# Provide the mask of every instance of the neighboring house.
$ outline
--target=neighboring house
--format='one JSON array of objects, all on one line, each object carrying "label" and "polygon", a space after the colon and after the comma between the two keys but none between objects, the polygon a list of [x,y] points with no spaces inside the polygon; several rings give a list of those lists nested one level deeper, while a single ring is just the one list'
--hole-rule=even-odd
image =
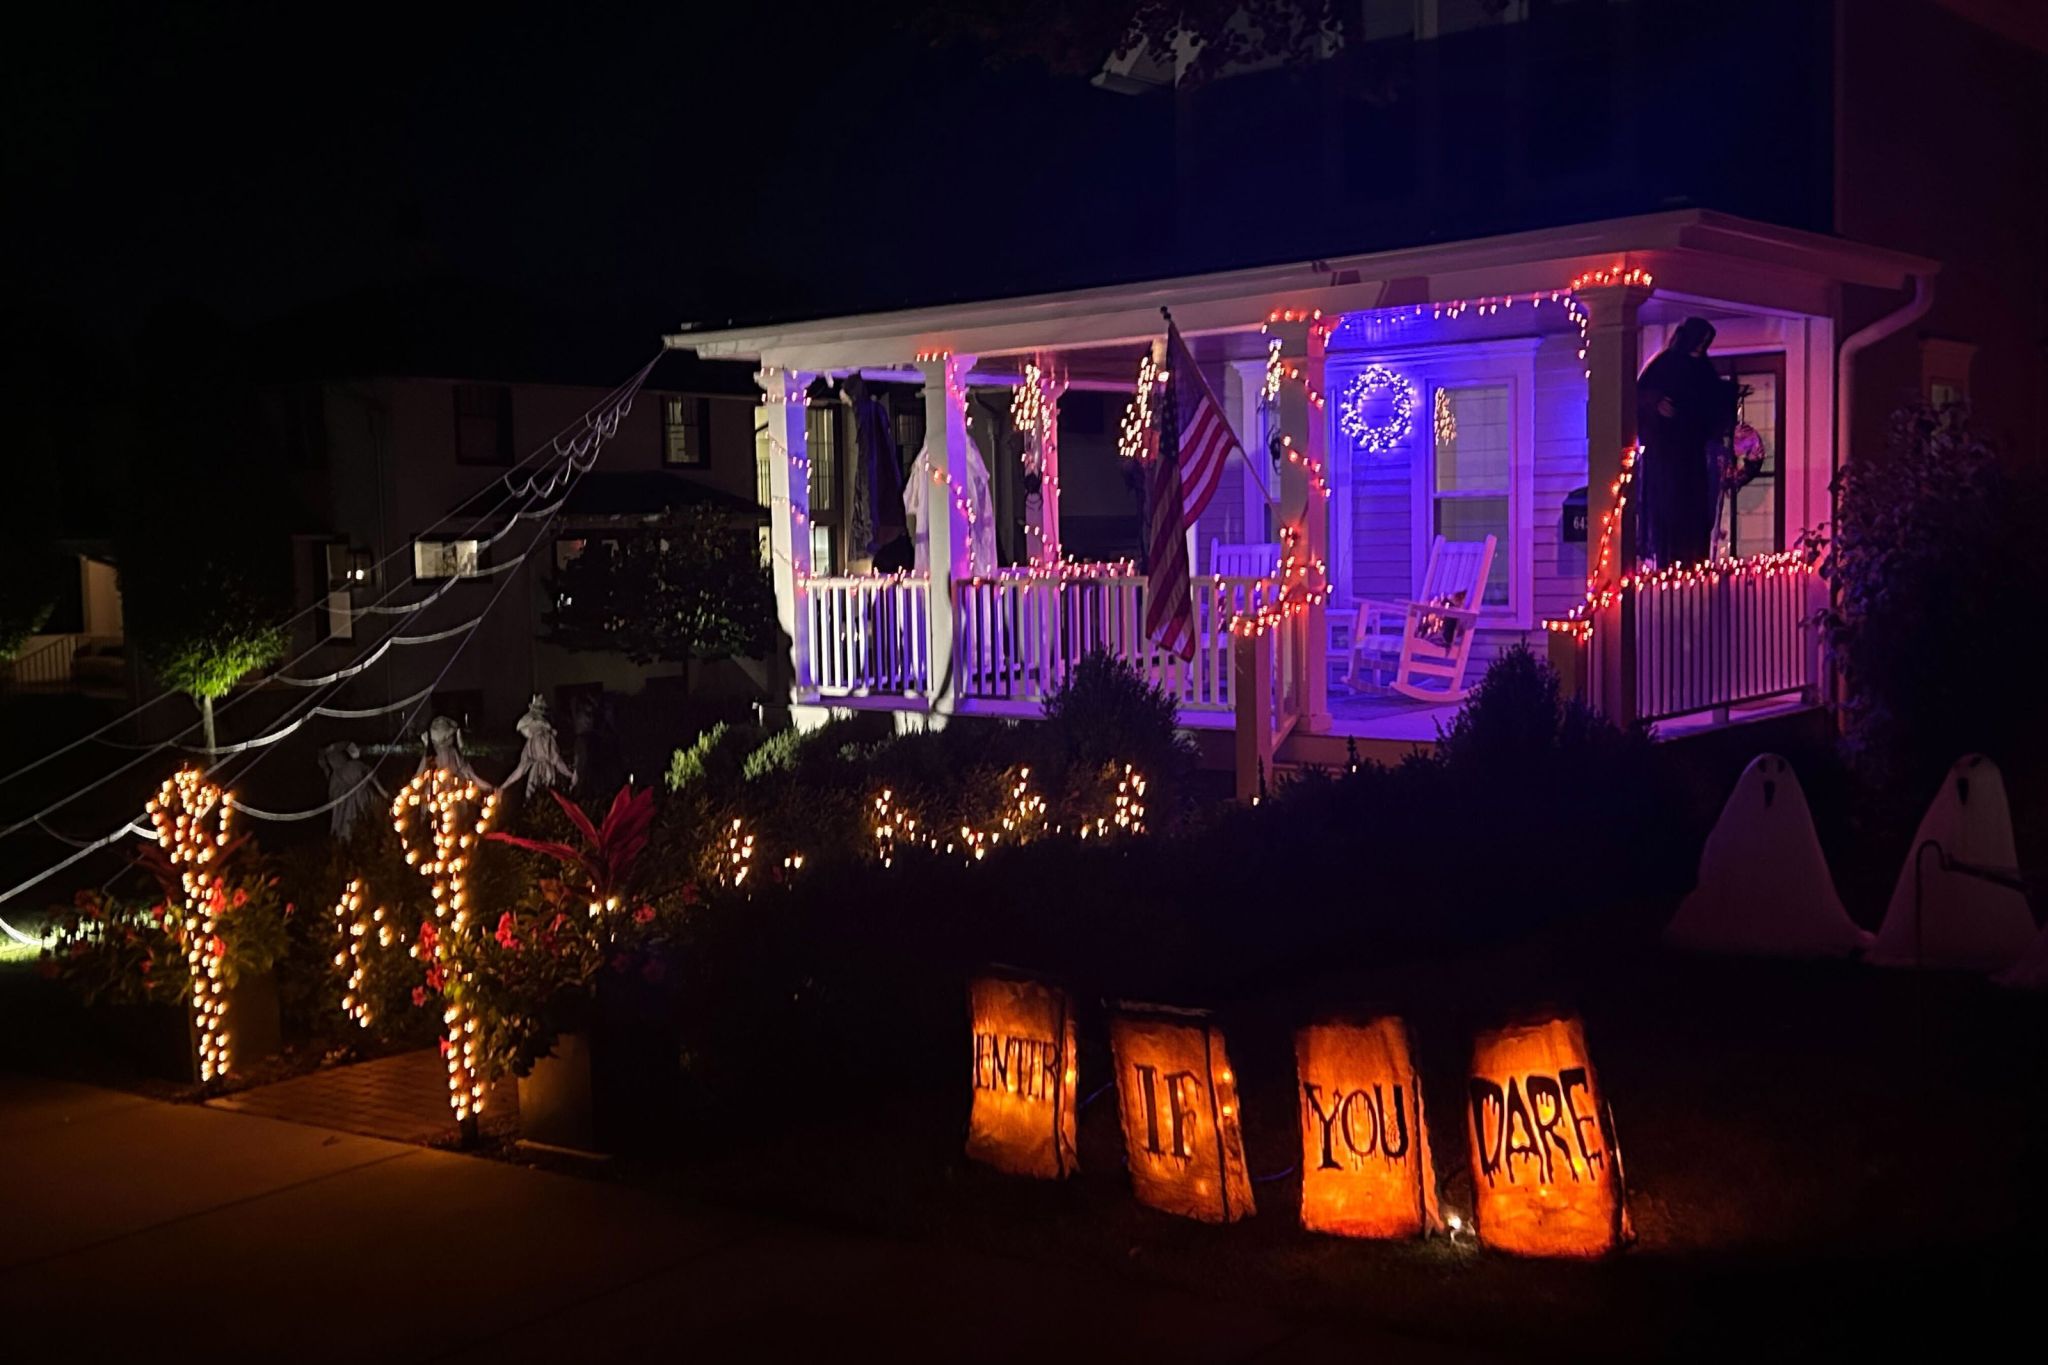
[{"label": "neighboring house", "polygon": [[[479,732],[506,735],[535,692],[550,697],[565,733],[577,693],[637,694],[651,686],[695,698],[758,699],[770,694],[770,664],[757,660],[636,665],[619,653],[566,650],[549,643],[545,622],[552,576],[590,541],[641,533],[667,509],[709,506],[752,524],[760,522],[754,438],[756,391],[750,367],[712,364],[673,354],[660,360],[592,469],[575,484],[530,560],[510,582],[498,576],[532,538],[524,524],[492,544],[522,502],[494,511],[505,474],[606,397],[608,384],[459,377],[372,377],[297,383],[274,390],[275,405],[305,448],[313,502],[325,510],[326,534],[300,536],[297,569],[300,606],[321,606],[303,619],[292,652],[313,651],[290,671],[314,677],[345,666],[388,633],[432,634],[489,611],[459,654],[453,641],[385,652],[334,704],[368,708],[432,688],[432,708]],[[377,603],[414,601],[451,579],[468,579],[415,618],[364,613]]]},{"label": "neighboring house", "polygon": [[[1389,30],[1351,65],[1221,78],[1173,98],[1208,110],[1179,120],[1180,228],[1160,262],[1205,264],[1122,285],[797,323],[682,332],[670,345],[762,367],[778,607],[795,647],[799,706],[943,714],[1033,715],[1081,654],[1108,647],[1175,692],[1189,727],[1235,732],[1241,785],[1255,761],[1330,761],[1348,738],[1398,744],[1431,738],[1448,709],[1343,688],[1356,604],[1420,594],[1435,538],[1497,544],[1462,685],[1507,644],[1545,646],[1607,712],[1672,730],[1821,696],[1819,653],[1801,623],[1820,586],[1781,552],[1828,519],[1839,460],[1874,448],[1904,367],[1927,398],[1978,397],[1978,376],[2038,377],[2038,266],[2012,280],[2021,302],[1972,289],[1944,313],[1936,275],[1995,276],[2009,258],[1965,225],[2011,192],[1991,181],[1918,206],[1912,181],[1881,180],[1851,121],[1881,98],[1861,5],[1467,4],[1421,2],[1366,11],[1473,20]],[[1629,527],[1610,530],[1637,421],[1636,375],[1682,319],[1695,314],[1716,324],[1715,361],[1751,390],[1743,416],[1765,444],[1764,473],[1740,495],[1728,548],[1745,570],[1633,585]],[[1191,665],[1167,658],[1142,638],[1145,580],[1126,566],[1066,562],[1135,551],[1138,509],[1116,451],[1117,425],[1167,305],[1255,461],[1268,433],[1292,443],[1276,477],[1234,466],[1191,539],[1201,642]],[[921,395],[933,476],[930,572],[876,577],[817,530],[819,407],[851,375]],[[1975,80],[2039,106],[2039,54],[1932,5],[1899,1],[1928,65],[1916,87],[1941,103]],[[1275,588],[1239,578],[1250,547],[1275,543],[1327,576],[1327,596],[1257,618]],[[1051,456],[1011,428],[1007,412],[1030,364],[1064,381]],[[974,562],[969,440],[991,467],[1000,568]],[[2039,384],[1981,399],[2023,449]],[[1835,234],[1888,194],[1897,228],[1868,244]],[[1033,511],[1020,494],[1019,451],[1030,448],[1057,496]],[[1363,116],[1415,121],[1342,155]],[[1537,140],[1562,115],[1585,135],[1566,149]],[[2041,130],[1978,126],[1973,158],[2000,135],[2037,140]],[[1671,13],[1719,16],[1704,35],[1665,22]],[[1387,78],[1346,104],[1346,79]],[[1578,63],[1554,71],[1536,59],[1563,51]]]},{"label": "neighboring house", "polygon": [[19,693],[80,692],[112,698],[128,696],[133,685],[126,648],[121,594],[109,547],[100,542],[62,542],[58,549],[75,563],[75,578],[68,574],[58,599],[39,632],[28,637],[11,660],[0,661],[0,692]]}]

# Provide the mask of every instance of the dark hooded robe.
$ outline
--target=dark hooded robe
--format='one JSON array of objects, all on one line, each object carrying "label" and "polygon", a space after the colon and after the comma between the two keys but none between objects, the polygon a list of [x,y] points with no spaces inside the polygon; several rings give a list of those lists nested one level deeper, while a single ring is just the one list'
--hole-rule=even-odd
[{"label": "dark hooded robe", "polygon": [[[1735,409],[1734,385],[1720,376],[1707,356],[1692,354],[1715,336],[1713,327],[1701,318],[1689,318],[1679,326],[1668,347],[1651,362],[1638,380],[1638,426],[1643,449],[1637,471],[1641,512],[1639,543],[1643,552],[1660,567],[1701,562],[1710,557],[1719,486],[1717,456],[1733,429]],[[1672,415],[1663,415],[1659,405],[1668,399]]]}]

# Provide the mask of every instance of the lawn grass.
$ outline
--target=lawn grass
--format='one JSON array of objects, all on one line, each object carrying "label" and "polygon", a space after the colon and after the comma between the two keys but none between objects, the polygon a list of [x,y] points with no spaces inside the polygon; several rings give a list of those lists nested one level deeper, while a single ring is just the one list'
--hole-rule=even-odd
[{"label": "lawn grass", "polygon": [[[1219,1004],[1241,1086],[1258,1216],[1215,1228],[1150,1212],[1133,1202],[1123,1171],[1114,1092],[1103,1092],[1082,1111],[1079,1176],[1063,1185],[1008,1179],[964,1161],[965,1072],[887,1087],[888,1056],[874,1058],[886,1103],[816,1110],[798,1091],[723,1154],[666,1166],[621,1162],[615,1178],[860,1229],[1125,1275],[1524,1358],[1636,1359],[1887,1347],[1922,1332],[1990,1332],[1997,1292],[2035,1279],[2040,1260],[2028,1227],[2042,1210],[2048,1110],[2048,1001],[1999,992],[1981,982],[1828,964],[1777,964],[1599,952],[1590,933],[1567,931],[1458,961],[1342,972]],[[1446,1211],[1472,1210],[1461,1089],[1473,1031],[1496,1021],[1495,999],[1527,999],[1537,983],[1586,1017],[1595,1062],[1615,1112],[1638,1240],[1625,1254],[1595,1263],[1525,1261],[1449,1240],[1362,1244],[1301,1231],[1290,1030],[1320,1007],[1357,1001],[1400,1010],[1414,1030]],[[1110,1079],[1099,1021],[1083,1040],[1083,1096]]]}]

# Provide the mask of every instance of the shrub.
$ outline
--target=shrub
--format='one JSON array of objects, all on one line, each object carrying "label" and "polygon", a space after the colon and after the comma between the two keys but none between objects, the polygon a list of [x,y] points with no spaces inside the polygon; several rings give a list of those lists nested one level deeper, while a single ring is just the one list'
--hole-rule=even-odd
[{"label": "shrub", "polygon": [[1915,406],[1894,414],[1887,455],[1845,464],[1836,488],[1836,522],[1813,540],[1834,599],[1819,620],[1827,650],[1846,683],[1844,741],[1849,759],[1875,789],[1910,808],[1923,801],[1950,763],[1966,752],[1983,751],[2011,768],[2037,760],[2047,736],[2027,660],[2046,609],[2035,591],[2035,542],[2045,502],[2038,479],[2022,479],[2003,466],[1995,449],[1972,429],[1966,408]]},{"label": "shrub", "polygon": [[1040,765],[1057,803],[1092,808],[1103,805],[1101,788],[1107,773],[1110,787],[1125,764],[1131,765],[1149,784],[1154,815],[1172,824],[1183,782],[1194,761],[1191,746],[1178,731],[1178,702],[1169,692],[1148,683],[1127,664],[1100,650],[1083,659],[1045,704],[1045,719],[1036,736]]},{"label": "shrub", "polygon": [[770,735],[747,755],[742,766],[741,775],[744,781],[751,783],[775,773],[793,770],[806,735],[793,727]]},{"label": "shrub", "polygon": [[728,777],[721,760],[731,757],[738,744],[728,742],[738,735],[733,726],[720,721],[699,735],[690,745],[674,752],[666,778],[666,785],[671,792],[680,791],[694,784],[701,784],[711,777],[715,767],[721,778]]}]

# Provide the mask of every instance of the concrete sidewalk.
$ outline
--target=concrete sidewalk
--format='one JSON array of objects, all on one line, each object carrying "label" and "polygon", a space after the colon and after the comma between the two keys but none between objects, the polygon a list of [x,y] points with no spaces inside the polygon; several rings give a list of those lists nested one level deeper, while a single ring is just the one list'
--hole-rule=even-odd
[{"label": "concrete sidewalk", "polygon": [[735,1217],[682,1213],[625,1188],[313,1127],[54,1082],[0,1076],[0,1354],[12,1361],[185,1358],[371,1362],[412,1361],[775,1360],[829,1348],[834,1357],[894,1360],[1155,1359],[1189,1362],[1279,1359],[1338,1345],[1389,1359],[1441,1359],[1437,1351],[1174,1292],[1083,1278],[1042,1266],[866,1238],[844,1237]]}]

